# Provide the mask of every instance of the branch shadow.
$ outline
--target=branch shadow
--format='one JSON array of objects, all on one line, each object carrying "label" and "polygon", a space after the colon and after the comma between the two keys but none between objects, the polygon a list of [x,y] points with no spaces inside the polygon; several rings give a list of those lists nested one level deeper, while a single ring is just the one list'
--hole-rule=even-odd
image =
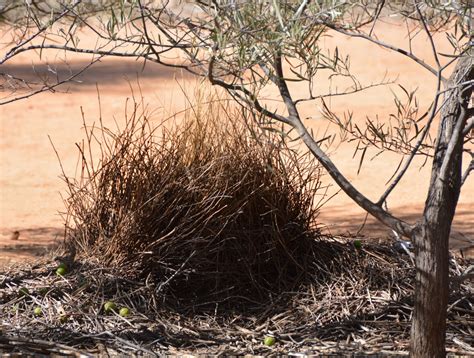
[{"label": "branch shadow", "polygon": [[[171,80],[177,77],[185,78],[193,76],[189,73],[159,64],[141,61],[136,61],[128,59],[115,60],[113,59],[107,59],[96,63],[79,75],[72,81],[57,87],[63,90],[69,88],[76,90],[90,90],[90,86],[94,86],[98,83],[106,85],[113,85],[128,79],[143,78],[161,80]],[[81,71],[88,66],[92,62],[84,60],[77,61],[65,62],[50,64],[45,63],[37,64],[5,64],[0,67],[0,92],[19,87],[23,90],[27,90],[29,85],[33,87],[38,86],[42,86],[45,82],[51,85],[64,80]]]},{"label": "branch shadow", "polygon": [[[370,239],[375,239],[380,241],[384,241],[392,237],[391,230],[371,216],[366,217],[364,213],[348,213],[347,207],[340,206],[330,208],[325,212],[323,207],[320,217],[324,230],[334,235],[346,235],[350,236],[355,235]],[[453,222],[450,240],[450,250],[473,251],[470,255],[474,255],[474,219],[474,212],[469,204],[460,204],[457,211]],[[408,223],[413,224],[420,220],[423,210],[421,207],[410,206],[393,208],[393,214]]]}]

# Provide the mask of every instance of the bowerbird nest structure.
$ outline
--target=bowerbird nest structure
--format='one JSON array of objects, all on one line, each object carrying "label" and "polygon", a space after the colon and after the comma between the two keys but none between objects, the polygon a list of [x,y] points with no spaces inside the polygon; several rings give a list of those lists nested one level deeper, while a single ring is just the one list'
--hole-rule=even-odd
[{"label": "bowerbird nest structure", "polygon": [[[69,189],[66,238],[67,256],[59,252],[34,263],[0,270],[0,353],[79,356],[83,354],[160,356],[166,354],[240,355],[244,354],[365,356],[408,355],[410,325],[416,272],[408,252],[389,244],[354,241],[354,237],[322,237],[316,225],[317,199],[325,195],[319,183],[319,168],[311,159],[287,146],[283,132],[263,130],[245,121],[249,115],[225,106],[221,101],[211,105],[192,107],[178,127],[164,121],[157,125],[146,118],[144,109],[134,103],[125,127],[117,133],[109,131],[105,125],[87,127],[87,141],[81,146],[81,175],[66,179]],[[446,350],[451,354],[470,356],[474,351],[474,289],[471,280],[472,262],[452,254],[450,262],[450,284]],[[110,301],[130,312],[125,317],[105,310],[105,303]],[[277,339],[273,346],[264,345],[265,337],[271,334]],[[65,272],[56,274],[62,266]]]},{"label": "bowerbird nest structure", "polygon": [[[216,303],[223,305],[250,302],[265,302],[272,294],[293,289],[299,285],[314,260],[315,247],[321,257],[331,255],[323,244],[315,245],[319,234],[315,219],[318,211],[315,198],[321,198],[319,167],[309,156],[289,147],[281,132],[264,130],[246,120],[247,114],[216,101],[211,105],[191,107],[178,126],[162,121],[158,126],[149,120],[136,102],[124,128],[115,134],[103,127],[88,130],[88,142],[82,149],[82,177],[67,180],[69,189],[68,210],[68,243],[77,253],[116,268],[129,277],[140,276],[154,281],[167,303],[179,307],[208,308]],[[100,161],[95,168],[90,149],[95,141],[100,145]]]}]

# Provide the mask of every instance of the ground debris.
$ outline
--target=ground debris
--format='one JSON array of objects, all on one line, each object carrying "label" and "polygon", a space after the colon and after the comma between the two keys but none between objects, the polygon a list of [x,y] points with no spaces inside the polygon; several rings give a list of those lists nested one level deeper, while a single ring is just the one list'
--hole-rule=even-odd
[{"label": "ground debris", "polygon": [[[151,280],[132,281],[97,263],[76,261],[66,276],[56,276],[57,261],[45,259],[34,264],[12,267],[6,272],[0,273],[0,352],[79,356],[83,354],[140,354],[151,356],[165,353],[197,355],[220,354],[248,354],[253,355],[286,354],[293,356],[305,356],[315,354],[408,355],[409,334],[412,305],[414,270],[408,257],[396,253],[389,244],[365,245],[357,250],[348,239],[332,239],[339,252],[328,265],[316,264],[312,266],[311,279],[299,286],[297,290],[270,297],[266,304],[249,303],[232,308],[214,301],[214,310],[201,310],[191,306],[177,310],[156,288],[156,283]],[[471,281],[455,281],[457,288],[450,293],[448,317],[447,350],[449,354],[474,354],[474,291]],[[104,314],[103,303],[112,300],[119,307],[129,307],[131,316],[123,317],[116,313]],[[455,278],[469,267],[469,262],[454,256],[451,261],[451,275]],[[276,343],[269,348],[262,343],[266,334],[274,335]],[[34,307],[41,307],[41,317],[33,313]]]}]

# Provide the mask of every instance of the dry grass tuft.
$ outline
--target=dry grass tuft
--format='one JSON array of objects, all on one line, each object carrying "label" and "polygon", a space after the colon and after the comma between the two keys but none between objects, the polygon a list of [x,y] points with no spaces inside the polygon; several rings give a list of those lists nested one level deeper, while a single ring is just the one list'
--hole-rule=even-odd
[{"label": "dry grass tuft", "polygon": [[[70,246],[84,257],[97,260],[131,278],[147,278],[157,283],[167,304],[177,307],[209,308],[208,303],[230,304],[267,301],[270,294],[296,289],[303,279],[316,254],[326,261],[332,253],[326,244],[315,245],[319,232],[315,225],[317,212],[314,201],[320,194],[319,167],[309,156],[289,148],[281,133],[265,131],[246,121],[247,114],[211,97],[208,105],[189,108],[181,125],[171,128],[162,124],[156,129],[136,102],[125,128],[116,135],[103,127],[88,129],[88,142],[82,150],[82,180],[68,180],[69,196],[67,202],[69,218],[67,236]],[[96,142],[102,148],[99,164],[94,168],[90,147]]]}]

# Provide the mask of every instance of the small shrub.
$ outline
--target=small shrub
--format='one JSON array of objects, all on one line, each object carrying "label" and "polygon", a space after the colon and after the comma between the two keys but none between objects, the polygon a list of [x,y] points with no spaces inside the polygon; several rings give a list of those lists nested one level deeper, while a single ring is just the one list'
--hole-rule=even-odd
[{"label": "small shrub", "polygon": [[91,159],[86,159],[86,150],[82,151],[84,177],[79,180],[69,179],[67,242],[84,258],[93,258],[120,270],[128,277],[152,279],[169,304],[179,306],[192,304],[196,308],[208,302],[232,303],[245,301],[260,302],[267,300],[270,294],[293,289],[298,286],[312,261],[315,240],[317,236],[315,198],[320,187],[319,168],[310,156],[289,148],[281,132],[264,130],[248,121],[251,114],[226,106],[223,101],[210,101],[210,105],[190,107],[180,125],[171,128],[163,122],[154,128],[137,103],[124,129],[116,135],[101,127],[99,136],[91,129],[87,135],[90,147],[94,138],[100,138],[101,157],[98,167],[93,168]]}]

